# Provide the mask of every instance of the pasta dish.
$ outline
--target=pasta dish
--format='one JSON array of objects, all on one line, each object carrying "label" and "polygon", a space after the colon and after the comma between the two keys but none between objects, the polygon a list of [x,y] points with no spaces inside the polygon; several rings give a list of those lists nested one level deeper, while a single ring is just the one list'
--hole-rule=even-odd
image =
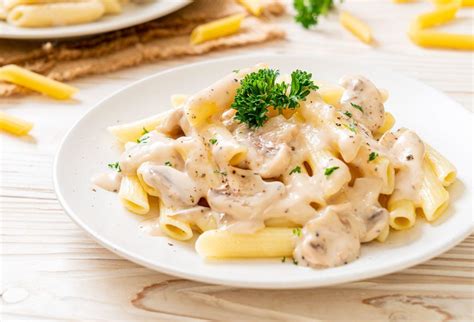
[{"label": "pasta dish", "polygon": [[189,240],[198,235],[195,246],[198,253],[205,258],[238,258],[279,257],[299,265],[321,268],[344,265],[358,258],[362,243],[386,240],[391,230],[410,229],[420,215],[430,222],[438,219],[448,205],[449,195],[447,188],[456,178],[456,170],[452,164],[411,130],[404,128],[392,131],[395,119],[383,106],[389,94],[363,76],[349,75],[341,78],[338,85],[313,80],[310,72],[295,70],[289,76],[263,65],[257,65],[250,68],[232,71],[222,79],[193,95],[173,95],[172,102],[174,109],[139,121],[109,127],[109,131],[124,145],[124,150],[117,162],[108,165],[113,171],[95,176],[93,182],[104,189],[117,192],[122,203],[131,212],[141,215],[149,214],[151,203],[159,206],[159,215],[155,221],[163,233],[177,240]]},{"label": "pasta dish", "polygon": [[0,0],[0,20],[4,20],[12,25],[20,27],[48,27],[70,25],[80,24],[92,22],[98,20],[105,15],[114,14],[120,14],[128,0]]}]

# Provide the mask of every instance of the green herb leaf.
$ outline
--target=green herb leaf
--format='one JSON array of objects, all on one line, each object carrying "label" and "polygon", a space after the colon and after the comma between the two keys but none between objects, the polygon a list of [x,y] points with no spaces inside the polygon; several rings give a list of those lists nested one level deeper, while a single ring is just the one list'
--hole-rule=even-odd
[{"label": "green herb leaf", "polygon": [[301,228],[293,228],[292,232],[293,234],[294,235],[298,237],[301,237],[302,233],[302,232]]},{"label": "green herb leaf", "polygon": [[351,113],[348,111],[344,111],[343,114],[350,118],[352,117],[352,113]]},{"label": "green herb leaf", "polygon": [[227,173],[223,171],[221,171],[217,169],[216,170],[215,168],[214,173],[224,175],[222,176],[227,176]]},{"label": "green herb leaf", "polygon": [[337,166],[333,166],[335,167],[331,167],[325,168],[324,175],[327,177],[329,177],[332,173],[338,169],[340,168]]},{"label": "green herb leaf", "polygon": [[215,145],[217,143],[217,139],[213,138],[211,138],[210,140],[209,138],[209,143],[213,145]]},{"label": "green herb leaf", "polygon": [[173,164],[169,161],[167,161],[163,164],[167,166],[173,167]]},{"label": "green herb leaf", "polygon": [[146,143],[149,141],[147,141],[149,138],[149,136],[142,136],[142,137],[136,140],[136,141],[138,144],[142,143]]},{"label": "green herb leaf", "polygon": [[[311,90],[319,89],[311,80],[312,74],[304,71],[298,70],[293,71],[291,75],[292,82],[290,86],[284,82],[275,83],[280,71],[271,69],[261,69],[256,72],[248,74],[241,82],[231,107],[237,111],[235,119],[242,123],[246,123],[251,128],[261,127],[268,119],[268,108],[272,107],[282,113],[282,109],[289,108],[294,109],[299,107],[299,101],[304,100]],[[287,96],[288,88],[290,88],[289,94]]]},{"label": "green herb leaf", "polygon": [[293,257],[292,260],[294,265],[298,265],[298,261],[296,261]]},{"label": "green herb leaf", "polygon": [[300,166],[296,166],[296,167],[292,169],[289,173],[290,175],[294,173],[301,173],[301,168]]},{"label": "green herb leaf", "polygon": [[353,133],[357,133],[357,130],[354,124],[355,123],[352,123],[348,124],[343,124],[345,128],[346,128],[353,132]]},{"label": "green herb leaf", "polygon": [[324,15],[328,13],[328,11],[334,7],[334,0],[294,0],[294,7],[296,11],[295,21],[300,23],[303,27],[307,29],[312,26],[318,24],[318,19],[320,15]]},{"label": "green herb leaf", "polygon": [[362,106],[361,108],[361,106],[351,102],[350,105],[359,110],[363,113],[364,111]]},{"label": "green herb leaf", "polygon": [[142,135],[149,133],[149,132],[144,126],[143,129]]},{"label": "green herb leaf", "polygon": [[376,152],[371,152],[369,155],[368,162],[375,160],[378,156],[378,153]]},{"label": "green herb leaf", "polygon": [[284,256],[281,260],[282,263],[285,263],[286,261],[286,257]]},{"label": "green herb leaf", "polygon": [[121,172],[121,168],[119,162],[117,162],[113,163],[107,164],[109,165],[107,166],[113,170],[118,171],[116,172]]}]

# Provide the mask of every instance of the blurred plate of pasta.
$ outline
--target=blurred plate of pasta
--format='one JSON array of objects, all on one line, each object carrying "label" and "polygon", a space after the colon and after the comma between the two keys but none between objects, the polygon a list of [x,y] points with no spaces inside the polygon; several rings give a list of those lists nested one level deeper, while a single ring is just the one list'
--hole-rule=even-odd
[{"label": "blurred plate of pasta", "polygon": [[[463,107],[442,93],[418,81],[377,66],[313,55],[260,55],[234,57],[189,65],[159,73],[131,85],[106,98],[87,113],[67,134],[55,158],[53,180],[59,201],[72,219],[102,245],[125,258],[158,271],[203,282],[253,288],[301,288],[325,286],[371,278],[405,269],[439,255],[463,240],[473,229],[471,201],[472,193],[472,154],[459,143],[459,138],[470,138],[470,115]],[[276,90],[283,88],[283,92],[273,104],[287,100],[285,92],[299,96],[298,112],[284,111],[263,119],[251,111],[239,110],[241,120],[256,122],[251,126],[274,129],[278,141],[288,136],[285,130],[300,122],[306,122],[349,139],[336,150],[318,150],[318,139],[303,141],[309,147],[308,162],[290,164],[284,156],[276,165],[275,175],[268,168],[253,174],[252,163],[245,165],[246,151],[239,148],[239,144],[224,145],[232,140],[229,130],[243,142],[252,135],[252,129],[234,125],[218,126],[211,120],[231,105],[228,99],[249,75],[264,77],[270,83],[277,74],[266,68],[274,68],[281,72]],[[282,183],[303,188],[292,192],[294,196],[311,193],[322,197],[303,208],[296,198],[288,203],[281,194],[265,206],[274,212],[291,213],[294,217],[266,221],[254,233],[234,235],[216,227],[207,217],[180,217],[168,204],[177,198],[185,198],[192,209],[235,213],[230,208],[248,209],[239,215],[251,220],[236,228],[245,231],[257,216],[261,205],[258,199],[280,189]],[[256,176],[253,186],[264,186],[254,195],[238,195],[230,204],[223,201],[236,191],[217,189],[207,195],[207,203],[199,203],[200,195],[191,187],[180,197],[180,189],[188,184],[179,175],[194,167],[198,179],[215,177],[228,185],[231,180]],[[349,255],[340,253],[347,244],[346,228],[353,225],[339,216],[344,210],[334,208],[341,192],[356,205],[371,202],[373,215],[366,218],[364,237],[358,237],[354,244],[362,247]],[[395,162],[381,150],[370,150],[372,139],[395,146],[409,142],[420,149],[395,148],[394,155],[401,163]],[[106,177],[111,192],[99,189],[90,179],[108,168],[120,174],[121,182]],[[214,154],[216,165],[224,161],[225,168],[198,175],[198,157]],[[379,97],[376,106],[359,100],[363,91],[370,91]],[[422,176],[418,190],[414,188],[416,173],[410,172],[412,162],[418,162]],[[150,155],[149,144],[162,146],[153,157],[158,164],[145,162]],[[396,198],[397,182],[409,183],[403,198]],[[189,140],[174,126],[179,123],[185,133],[200,133],[198,141]],[[200,104],[220,90],[223,96],[213,104],[204,106]],[[303,212],[320,214],[302,225],[297,223]],[[385,122],[370,115],[384,112],[376,109],[383,100],[385,105]],[[148,173],[162,174],[157,185],[147,179]],[[243,105],[248,96],[241,90],[237,95]],[[170,144],[181,139],[178,150],[169,150]],[[322,182],[321,191],[311,190],[315,181]],[[354,138],[370,137],[367,142],[355,144]],[[359,145],[359,152],[353,154],[347,145]],[[192,161],[184,166],[182,152]],[[334,86],[343,75],[365,75],[341,78],[340,85]],[[323,123],[331,115],[336,123]],[[296,84],[286,88],[285,82],[290,80]],[[293,147],[301,139],[289,139]],[[395,127],[403,130],[390,132],[396,118]],[[259,142],[269,134],[260,132]],[[307,236],[311,247],[303,248]],[[325,100],[321,104],[311,105],[317,99]],[[287,153],[299,154],[298,147]],[[177,116],[190,123],[177,122]],[[420,193],[420,197],[412,200],[412,195]],[[234,151],[230,158],[224,151]],[[313,77],[318,89],[309,81]],[[286,207],[278,210],[282,200]],[[283,173],[276,169],[283,165]],[[320,270],[321,263],[328,267]],[[231,258],[221,259],[222,254]]]},{"label": "blurred plate of pasta", "polygon": [[78,37],[102,33],[117,30],[146,22],[169,14],[189,4],[191,0],[155,0],[141,1],[119,0],[0,0],[0,38],[13,39],[52,39]]}]

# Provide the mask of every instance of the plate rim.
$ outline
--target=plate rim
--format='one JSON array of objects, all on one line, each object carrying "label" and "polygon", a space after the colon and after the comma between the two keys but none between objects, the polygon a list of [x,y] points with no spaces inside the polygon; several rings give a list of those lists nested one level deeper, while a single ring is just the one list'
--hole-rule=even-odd
[{"label": "plate rim", "polygon": [[[18,34],[5,33],[1,31],[0,32],[0,39],[33,40],[46,40],[72,38],[71,39],[100,34],[119,30],[147,22],[170,14],[192,3],[194,0],[172,0],[170,5],[161,11],[146,15],[138,19],[130,19],[118,23],[111,20],[103,26],[96,26],[94,27],[90,24],[98,21],[95,21],[88,23],[65,26],[58,26],[60,27],[73,30],[64,30],[60,31],[54,27],[45,27],[44,29],[50,29],[50,33],[41,32],[36,28],[24,28],[12,26],[9,26],[6,21],[0,21],[0,23],[5,24],[10,27],[22,30],[22,32]],[[84,27],[84,31],[76,30],[77,27]],[[0,24],[0,29],[2,29]]]},{"label": "plate rim", "polygon": [[[201,61],[166,69],[135,81],[115,91],[101,99],[84,113],[65,134],[54,156],[52,173],[54,190],[58,200],[67,215],[94,240],[107,249],[121,257],[158,272],[181,278],[188,279],[204,283],[256,289],[299,289],[316,288],[364,280],[390,274],[425,262],[445,252],[458,244],[474,231],[474,220],[464,227],[459,228],[460,232],[457,237],[445,242],[438,248],[391,267],[374,271],[367,271],[355,276],[349,275],[337,278],[337,280],[319,281],[315,285],[310,280],[292,281],[292,285],[286,285],[284,281],[280,282],[262,282],[258,284],[254,282],[237,280],[232,278],[224,279],[216,277],[209,277],[194,273],[192,270],[174,269],[160,263],[151,263],[141,256],[130,252],[97,234],[91,229],[80,218],[69,206],[61,192],[58,175],[59,158],[63,149],[71,134],[79,123],[103,103],[116,95],[151,79],[192,67],[204,66],[221,62],[245,59],[259,58],[263,60],[277,57],[287,59],[324,57],[324,55],[267,53],[260,54],[253,54],[236,55],[220,58]],[[409,79],[433,90],[453,102],[461,112],[470,117],[470,113],[461,104],[444,93],[424,83],[413,77],[408,77],[401,73],[386,69],[399,77]],[[350,63],[352,59],[342,58],[337,58],[345,63]]]}]

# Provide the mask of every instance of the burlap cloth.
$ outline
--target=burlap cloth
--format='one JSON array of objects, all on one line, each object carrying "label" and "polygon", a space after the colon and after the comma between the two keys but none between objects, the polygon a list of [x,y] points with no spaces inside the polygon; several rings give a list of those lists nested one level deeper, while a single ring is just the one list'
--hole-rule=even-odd
[{"label": "burlap cloth", "polygon": [[[234,0],[196,0],[192,4],[168,16],[139,25],[117,31],[72,40],[39,42],[14,40],[0,40],[0,66],[8,64],[16,64],[60,81],[66,81],[89,75],[102,74],[145,63],[187,55],[201,55],[211,51],[264,42],[285,37],[284,30],[270,22],[270,16],[284,14],[285,6],[278,0],[264,0],[264,16],[258,19],[250,16],[245,17],[240,33],[210,41],[197,45],[190,45],[189,36],[194,27],[200,24],[233,14],[247,12]],[[29,94],[30,90],[11,84],[0,82],[0,97]]]}]

